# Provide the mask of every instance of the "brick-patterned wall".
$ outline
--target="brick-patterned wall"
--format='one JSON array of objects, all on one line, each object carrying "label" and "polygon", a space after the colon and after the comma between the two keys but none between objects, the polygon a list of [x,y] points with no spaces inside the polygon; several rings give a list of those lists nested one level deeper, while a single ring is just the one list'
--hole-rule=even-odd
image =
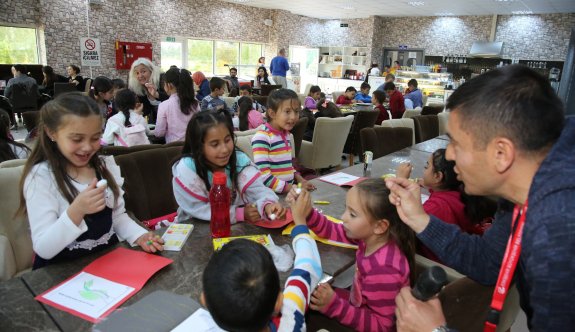
[{"label": "brick-patterned wall", "polygon": [[566,57],[572,27],[575,27],[575,13],[568,14],[527,15],[521,16],[499,16],[497,25],[496,40],[503,41],[503,53],[507,58],[537,60],[552,61],[564,61]]},{"label": "brick-patterned wall", "polygon": [[39,11],[38,7],[39,5],[38,0],[3,0],[0,4],[0,22],[9,24],[32,25],[32,26],[37,24],[39,20]]}]

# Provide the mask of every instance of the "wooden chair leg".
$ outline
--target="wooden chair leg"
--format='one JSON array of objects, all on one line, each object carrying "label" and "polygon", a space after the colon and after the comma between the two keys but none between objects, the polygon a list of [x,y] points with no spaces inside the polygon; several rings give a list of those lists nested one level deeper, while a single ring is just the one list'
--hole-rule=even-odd
[{"label": "wooden chair leg", "polygon": [[349,165],[350,167],[354,165],[354,155],[355,154],[351,153],[349,155]]}]

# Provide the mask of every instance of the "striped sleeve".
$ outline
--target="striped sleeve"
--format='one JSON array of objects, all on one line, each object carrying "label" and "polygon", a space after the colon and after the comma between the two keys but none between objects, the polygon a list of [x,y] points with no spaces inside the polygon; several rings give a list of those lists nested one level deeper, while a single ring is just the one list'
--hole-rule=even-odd
[{"label": "striped sleeve", "polygon": [[358,242],[347,237],[344,229],[342,224],[335,223],[328,220],[324,215],[320,213],[314,208],[311,213],[307,218],[306,222],[310,229],[317,235],[322,238],[333,240],[344,243],[357,244]]},{"label": "striped sleeve", "polygon": [[315,241],[311,238],[307,226],[303,225],[298,225],[293,229],[291,234],[293,238],[293,248],[296,255],[294,263],[294,268],[287,280],[285,285],[281,319],[278,327],[278,331],[305,331],[305,313],[308,307],[311,295],[317,284],[322,273],[321,263],[319,253]]},{"label": "striped sleeve", "polygon": [[[373,255],[357,260],[358,268],[352,289],[352,298],[354,291],[360,292],[361,305],[358,307],[351,304],[350,299],[343,298],[336,292],[334,298],[328,307],[324,309],[324,314],[357,331],[395,331],[395,298],[402,287],[409,285],[409,268],[406,260],[397,246],[391,245],[381,249]],[[378,257],[370,257],[375,255]]]},{"label": "striped sleeve", "polygon": [[[277,172],[281,170],[281,165],[271,159],[273,134],[272,134],[263,130],[259,130],[253,137],[251,142],[254,159],[255,164],[256,164],[263,176],[263,181],[266,186],[272,189],[277,193],[283,193],[288,183],[274,175],[273,171]],[[290,159],[289,162],[291,167],[291,150],[289,155]]]}]

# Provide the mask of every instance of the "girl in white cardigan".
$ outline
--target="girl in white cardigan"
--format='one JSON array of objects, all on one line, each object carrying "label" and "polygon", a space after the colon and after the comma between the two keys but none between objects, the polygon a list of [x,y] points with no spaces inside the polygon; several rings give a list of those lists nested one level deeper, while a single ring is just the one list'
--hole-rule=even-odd
[{"label": "girl in white cardigan", "polygon": [[35,254],[33,268],[36,269],[55,262],[65,261],[113,246],[120,240],[127,240],[131,245],[138,244],[144,251],[153,252],[163,249],[162,240],[140,226],[127,215],[124,205],[122,186],[123,182],[119,168],[112,157],[100,157],[97,153],[100,147],[102,117],[95,101],[79,93],[69,93],[61,96],[43,106],[40,115],[39,141],[28,159],[23,172],[20,191],[21,203],[19,212],[27,213],[30,225],[33,245]]},{"label": "girl in white cardigan", "polygon": [[113,116],[109,118],[102,139],[107,144],[112,144],[116,146],[130,146],[146,144],[150,144],[147,135],[150,134],[147,123],[144,117],[136,112],[137,96],[133,91],[127,89],[123,89],[116,94],[115,101],[116,106],[119,112]]}]

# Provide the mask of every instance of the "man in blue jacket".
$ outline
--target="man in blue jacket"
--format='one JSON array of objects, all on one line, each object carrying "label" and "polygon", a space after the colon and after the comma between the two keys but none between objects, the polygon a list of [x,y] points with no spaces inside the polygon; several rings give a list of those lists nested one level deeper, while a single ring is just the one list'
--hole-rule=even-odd
[{"label": "man in blue jacket", "polygon": [[[418,185],[410,181],[399,179],[386,180],[391,191],[390,200],[396,205],[402,220],[416,232],[419,239],[449,266],[483,284],[496,285],[494,296],[506,290],[497,279],[500,272],[505,275],[502,265],[513,260],[511,255],[504,256],[509,238],[519,236],[517,244],[508,246],[520,250],[517,267],[509,275],[514,278],[520,295],[521,306],[528,318],[530,331],[572,331],[575,324],[575,197],[575,118],[565,118],[563,104],[544,77],[524,66],[516,65],[491,71],[467,82],[455,91],[448,101],[447,107],[451,112],[448,124],[448,134],[451,140],[446,153],[447,158],[456,162],[455,169],[468,194],[498,196],[506,200],[508,204],[502,204],[492,227],[481,237],[462,233],[453,226],[426,214],[421,206]],[[396,299],[397,326],[399,331],[449,331],[438,299],[425,302],[416,300],[407,288],[402,290]],[[524,225],[521,238],[521,224]]]},{"label": "man in blue jacket", "polygon": [[282,88],[287,88],[287,81],[286,76],[287,72],[290,68],[289,64],[286,57],[286,52],[284,48],[279,50],[278,55],[271,60],[270,67],[270,71],[274,82],[279,85],[282,85]]}]

